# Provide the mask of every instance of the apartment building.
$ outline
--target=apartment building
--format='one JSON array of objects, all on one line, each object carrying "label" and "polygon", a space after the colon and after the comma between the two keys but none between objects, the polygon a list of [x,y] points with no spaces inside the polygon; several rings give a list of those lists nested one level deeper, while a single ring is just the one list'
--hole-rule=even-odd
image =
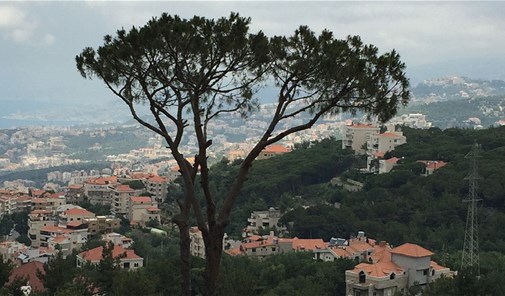
[{"label": "apartment building", "polygon": [[372,138],[372,136],[380,133],[380,128],[376,126],[369,124],[352,124],[343,126],[342,137],[342,149],[350,149],[354,151],[356,155],[364,155],[366,152],[366,145],[368,141]]},{"label": "apartment building", "polygon": [[116,185],[112,190],[111,194],[113,199],[112,201],[111,212],[116,215],[124,215],[128,213],[128,207],[130,202],[130,198],[135,195],[135,190],[131,188],[127,185]]}]

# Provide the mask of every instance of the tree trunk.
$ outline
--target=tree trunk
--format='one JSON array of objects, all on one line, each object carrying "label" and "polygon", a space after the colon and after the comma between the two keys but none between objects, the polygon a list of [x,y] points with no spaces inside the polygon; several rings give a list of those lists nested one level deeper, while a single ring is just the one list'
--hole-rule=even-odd
[{"label": "tree trunk", "polygon": [[209,296],[215,296],[217,292],[217,286],[219,275],[220,266],[220,262],[222,254],[223,246],[224,229],[220,226],[215,226],[213,227],[209,227],[209,231],[207,239],[205,244],[206,256],[206,265],[204,277],[205,277],[206,295]]},{"label": "tree trunk", "polygon": [[189,227],[187,223],[183,222],[179,222],[177,225],[179,229],[180,243],[180,259],[181,277],[182,275],[181,284],[182,291],[181,295],[191,296],[191,265],[190,242]]}]

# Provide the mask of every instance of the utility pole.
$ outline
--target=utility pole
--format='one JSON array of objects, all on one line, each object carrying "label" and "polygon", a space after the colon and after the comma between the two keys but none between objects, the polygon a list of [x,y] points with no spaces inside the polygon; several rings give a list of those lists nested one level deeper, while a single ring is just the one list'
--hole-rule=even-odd
[{"label": "utility pole", "polygon": [[462,257],[461,268],[467,268],[471,267],[476,268],[477,275],[480,275],[479,249],[478,226],[477,202],[481,200],[477,197],[478,187],[478,160],[480,148],[480,144],[474,143],[472,150],[464,157],[470,159],[471,164],[470,167],[470,173],[465,179],[469,181],[469,193],[467,198],[462,201],[468,203],[466,224],[464,244]]}]

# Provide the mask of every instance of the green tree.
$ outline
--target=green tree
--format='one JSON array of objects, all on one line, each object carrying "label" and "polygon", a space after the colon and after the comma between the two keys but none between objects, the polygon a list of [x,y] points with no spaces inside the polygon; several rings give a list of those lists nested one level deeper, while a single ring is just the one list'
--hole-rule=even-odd
[{"label": "green tree", "polygon": [[[317,35],[306,27],[300,27],[293,35],[268,38],[261,32],[255,34],[249,33],[250,19],[232,13],[228,18],[224,17],[217,20],[196,17],[185,19],[164,14],[140,28],[133,27],[130,31],[118,30],[116,37],[106,36],[104,45],[97,49],[87,48],[76,58],[77,68],[85,78],[98,77],[126,104],[135,120],[164,138],[174,158],[180,166],[185,196],[179,201],[180,213],[173,218],[180,232],[180,248],[183,295],[190,295],[189,215],[192,208],[198,227],[202,231],[206,252],[205,282],[208,296],[216,293],[225,227],[230,223],[230,216],[237,197],[246,180],[253,162],[264,148],[293,133],[309,129],[325,114],[362,111],[383,121],[393,117],[400,103],[406,104],[409,98],[408,81],[398,54],[394,51],[379,55],[376,46],[364,44],[357,35],[342,40],[334,38],[332,33],[326,30]],[[226,112],[246,116],[257,109],[258,101],[255,95],[262,81],[271,81],[278,89],[274,114],[260,139],[242,162],[230,186],[226,188],[220,208],[216,207],[216,197],[211,191],[207,150],[213,143],[206,130],[217,116]],[[189,163],[182,153],[181,141],[189,129],[189,122],[196,135],[198,149],[194,163]],[[147,105],[155,122],[140,115],[137,109],[138,105]],[[293,126],[283,124],[294,118],[301,119],[301,124]],[[202,202],[196,194],[196,186],[202,193]],[[198,171],[202,172],[199,181],[195,182]]]},{"label": "green tree", "polygon": [[13,268],[13,266],[9,260],[5,262],[4,263],[3,257],[0,253],[0,286],[2,286],[3,287],[8,280],[11,272]]},{"label": "green tree", "polygon": [[44,273],[38,271],[37,275],[50,295],[52,295],[66,284],[71,282],[74,278],[75,273],[76,269],[75,259],[71,255],[64,259],[61,252],[57,252],[56,256],[44,264]]}]

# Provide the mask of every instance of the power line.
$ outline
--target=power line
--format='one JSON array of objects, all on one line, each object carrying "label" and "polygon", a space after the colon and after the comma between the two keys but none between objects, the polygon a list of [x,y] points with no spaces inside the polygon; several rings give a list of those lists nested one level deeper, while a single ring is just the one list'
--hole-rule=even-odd
[{"label": "power line", "polygon": [[479,245],[478,230],[478,223],[477,202],[481,200],[477,198],[478,186],[478,160],[480,148],[480,144],[474,143],[471,151],[464,157],[470,159],[471,165],[469,174],[465,179],[469,181],[469,193],[467,198],[462,201],[468,203],[467,218],[466,222],[465,235],[462,257],[461,268],[467,268],[471,267],[476,268],[478,276],[480,272]]}]

